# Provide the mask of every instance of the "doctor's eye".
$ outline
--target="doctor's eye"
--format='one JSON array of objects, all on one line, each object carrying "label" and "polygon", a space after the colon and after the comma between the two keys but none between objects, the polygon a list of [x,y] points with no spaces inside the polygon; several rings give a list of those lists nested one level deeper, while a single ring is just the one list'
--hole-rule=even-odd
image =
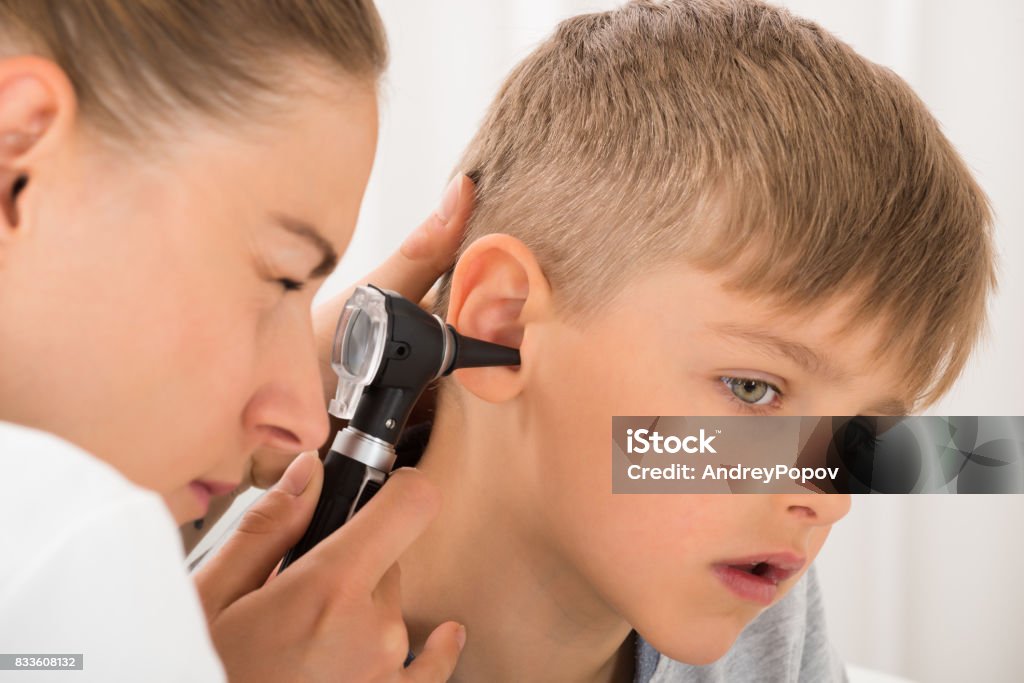
[{"label": "doctor's eye", "polygon": [[754,379],[722,376],[720,379],[728,389],[733,397],[743,404],[750,406],[768,406],[782,396],[778,388],[767,382]]},{"label": "doctor's eye", "polygon": [[295,280],[288,278],[280,278],[276,280],[286,292],[302,290],[305,283],[300,281]]}]

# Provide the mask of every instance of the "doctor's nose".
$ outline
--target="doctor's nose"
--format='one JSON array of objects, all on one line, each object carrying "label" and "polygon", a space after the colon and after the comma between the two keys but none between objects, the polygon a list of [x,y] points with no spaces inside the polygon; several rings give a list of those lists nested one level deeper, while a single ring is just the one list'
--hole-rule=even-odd
[{"label": "doctor's nose", "polygon": [[247,431],[254,432],[258,440],[253,447],[266,447],[294,453],[317,449],[327,440],[329,427],[322,381],[311,328],[306,335],[290,344],[278,342],[265,361],[262,375],[265,379],[249,402],[244,419]]}]

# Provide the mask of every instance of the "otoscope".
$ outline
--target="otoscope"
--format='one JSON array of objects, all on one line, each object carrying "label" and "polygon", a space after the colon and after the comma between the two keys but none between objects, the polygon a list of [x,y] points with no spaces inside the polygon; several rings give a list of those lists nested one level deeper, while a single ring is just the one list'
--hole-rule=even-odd
[{"label": "otoscope", "polygon": [[309,529],[283,559],[280,572],[345,523],[365,505],[384,484],[396,460],[395,446],[419,397],[430,382],[461,368],[519,365],[519,350],[458,334],[455,328],[394,292],[370,285],[357,287],[343,309],[332,344],[332,367],[339,378],[335,399],[330,401],[328,412],[337,418],[350,420],[346,427],[338,432],[324,461],[324,483]]}]

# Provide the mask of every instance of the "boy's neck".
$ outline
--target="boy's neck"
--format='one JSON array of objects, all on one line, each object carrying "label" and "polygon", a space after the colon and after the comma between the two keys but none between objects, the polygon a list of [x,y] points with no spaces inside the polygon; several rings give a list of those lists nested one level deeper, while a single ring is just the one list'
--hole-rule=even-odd
[{"label": "boy's neck", "polygon": [[510,681],[533,680],[632,682],[635,646],[628,626],[553,547],[544,531],[543,520],[523,502],[530,498],[497,486],[508,458],[534,457],[524,452],[522,440],[501,432],[501,426],[472,419],[476,427],[465,424],[456,410],[439,410],[427,449],[417,467],[442,489],[443,507],[436,520],[400,559],[403,610],[414,651],[419,651],[433,627],[452,618],[467,626],[467,643],[452,681]]}]

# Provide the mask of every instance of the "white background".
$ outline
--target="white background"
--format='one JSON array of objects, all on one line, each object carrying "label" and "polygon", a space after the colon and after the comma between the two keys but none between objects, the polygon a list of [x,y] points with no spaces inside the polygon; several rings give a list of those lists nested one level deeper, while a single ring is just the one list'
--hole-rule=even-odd
[{"label": "white background", "polygon": [[[831,634],[848,661],[924,681],[1024,681],[1024,497],[860,497],[855,498],[853,512],[836,527],[818,562],[825,591]],[[929,0],[791,0],[781,3],[833,31],[871,59],[895,69],[923,96],[990,196],[997,215],[1001,289],[991,306],[991,336],[955,390],[931,413],[939,415],[1024,415],[1024,269],[1018,266],[1024,251],[1024,194],[1019,167],[1024,150],[1024,3],[1007,0],[947,1]],[[379,153],[356,237],[340,268],[320,296],[335,294],[398,247],[401,238],[433,210],[447,178],[506,72],[567,15],[613,7],[617,1],[547,0],[378,0],[391,41],[392,63],[385,85]]]}]

